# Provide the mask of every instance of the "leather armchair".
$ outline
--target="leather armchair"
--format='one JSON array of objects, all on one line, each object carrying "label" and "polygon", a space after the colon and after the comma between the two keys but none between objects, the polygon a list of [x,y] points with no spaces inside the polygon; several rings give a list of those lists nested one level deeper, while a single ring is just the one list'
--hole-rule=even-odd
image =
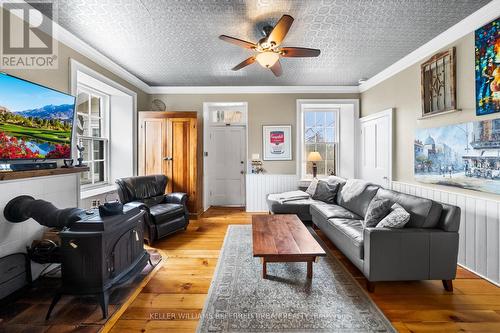
[{"label": "leather armchair", "polygon": [[165,194],[165,191],[168,179],[165,175],[152,175],[150,176],[142,176],[117,179],[118,193],[120,200],[124,206],[141,208],[147,212],[145,220],[145,238],[150,245],[155,241],[163,237],[182,229],[185,231],[189,223],[189,213],[186,204],[188,197],[186,193],[175,193]]}]

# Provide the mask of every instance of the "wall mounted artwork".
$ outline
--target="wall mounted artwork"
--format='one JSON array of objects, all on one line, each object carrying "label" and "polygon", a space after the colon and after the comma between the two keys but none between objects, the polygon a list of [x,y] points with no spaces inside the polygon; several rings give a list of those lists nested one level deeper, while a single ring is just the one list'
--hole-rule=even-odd
[{"label": "wall mounted artwork", "polygon": [[500,194],[500,119],[493,119],[484,121],[470,122],[434,128],[417,129],[414,144],[414,171],[415,179],[420,182],[451,186],[467,189]]},{"label": "wall mounted artwork", "polygon": [[500,17],[499,18],[475,31],[475,69],[476,91],[476,115],[483,115],[500,112]]},{"label": "wall mounted artwork", "polygon": [[271,161],[274,160],[292,160],[292,147],[291,128],[290,124],[285,126],[263,126],[263,160]]},{"label": "wall mounted artwork", "polygon": [[421,88],[422,110],[422,117],[432,116],[438,114],[446,112],[456,111],[456,74],[455,47],[448,50],[436,54],[421,65]]}]

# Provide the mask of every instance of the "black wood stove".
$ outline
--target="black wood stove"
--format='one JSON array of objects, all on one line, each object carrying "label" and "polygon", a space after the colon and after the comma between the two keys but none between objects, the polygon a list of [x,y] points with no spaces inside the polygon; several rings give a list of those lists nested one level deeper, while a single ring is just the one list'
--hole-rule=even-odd
[{"label": "black wood stove", "polygon": [[[97,209],[90,215],[83,210],[74,208],[62,210],[57,209],[53,205],[42,200],[35,200],[30,197],[22,196],[14,199],[5,207],[4,214],[9,221],[20,222],[30,217],[35,218],[41,225],[54,226],[54,221],[58,220],[59,226],[66,224],[59,233],[61,241],[60,249],[61,257],[62,283],[61,289],[57,291],[49,308],[46,319],[50,317],[52,310],[63,295],[96,295],[100,303],[104,319],[108,317],[108,305],[109,293],[112,288],[126,281],[142,271],[149,260],[149,255],[144,248],[143,235],[144,211],[134,208],[126,210],[120,215],[101,217]],[[43,215],[40,210],[47,213]],[[52,218],[46,217],[48,213]]]}]

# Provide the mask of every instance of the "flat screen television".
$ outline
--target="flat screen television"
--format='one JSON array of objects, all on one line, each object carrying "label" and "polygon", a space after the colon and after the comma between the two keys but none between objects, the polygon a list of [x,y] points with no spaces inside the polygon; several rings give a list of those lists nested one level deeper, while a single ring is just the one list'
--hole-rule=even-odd
[{"label": "flat screen television", "polygon": [[0,73],[0,161],[50,159],[71,159],[71,150],[75,103],[75,97],[13,76]]}]

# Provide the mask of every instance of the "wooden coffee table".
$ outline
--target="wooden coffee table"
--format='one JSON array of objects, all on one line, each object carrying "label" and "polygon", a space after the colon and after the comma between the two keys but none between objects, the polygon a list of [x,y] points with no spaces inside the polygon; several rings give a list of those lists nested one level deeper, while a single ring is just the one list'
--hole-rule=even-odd
[{"label": "wooden coffee table", "polygon": [[296,215],[256,215],[252,217],[253,257],[261,257],[263,265],[262,277],[267,279],[267,262],[307,262],[307,278],[311,279],[313,270],[312,264],[316,261],[317,257],[326,255],[325,251],[314,238]]}]

